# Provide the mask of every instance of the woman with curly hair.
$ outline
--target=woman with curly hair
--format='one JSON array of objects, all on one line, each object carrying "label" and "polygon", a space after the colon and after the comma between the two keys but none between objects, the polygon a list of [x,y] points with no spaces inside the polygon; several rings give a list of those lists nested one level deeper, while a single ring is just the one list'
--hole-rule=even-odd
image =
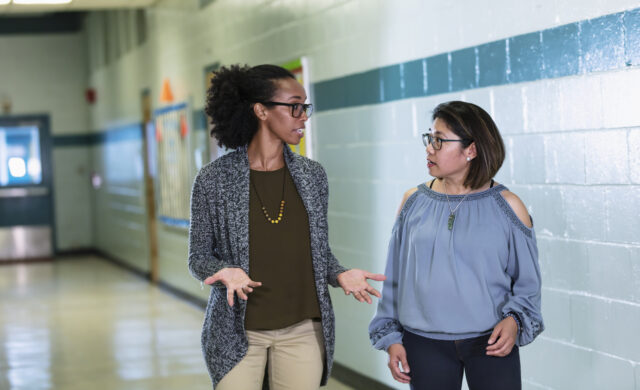
[{"label": "woman with curly hair", "polygon": [[384,276],[357,269],[348,270],[341,266],[330,250],[327,225],[328,185],[325,171],[319,163],[292,152],[286,144],[298,144],[304,134],[305,122],[312,113],[313,105],[305,103],[307,97],[304,89],[289,71],[275,65],[261,65],[250,68],[238,66],[224,67],[217,71],[208,92],[206,111],[213,123],[212,134],[222,146],[236,150],[203,167],[196,177],[192,192],[188,266],[193,276],[211,287],[202,334],[202,349],[214,388],[219,390],[238,389],[246,390],[261,389],[267,360],[270,389],[316,389],[326,383],[331,370],[334,347],[334,317],[327,285],[340,286],[347,295],[352,294],[358,301],[371,303],[371,296],[381,296],[366,280],[383,280]]},{"label": "woman with curly hair", "polygon": [[369,327],[371,341],[375,348],[387,351],[389,356],[389,368],[394,379],[402,383],[410,383],[412,389],[460,390],[464,371],[470,389],[485,390],[515,390],[521,388],[520,364],[518,347],[530,343],[544,328],[541,312],[541,281],[535,235],[532,221],[523,202],[505,187],[493,180],[505,157],[503,141],[493,120],[483,109],[471,103],[453,101],[441,104],[434,109],[432,129],[422,135],[429,173],[434,179],[406,192],[394,226],[388,252],[385,284],[376,314]]}]

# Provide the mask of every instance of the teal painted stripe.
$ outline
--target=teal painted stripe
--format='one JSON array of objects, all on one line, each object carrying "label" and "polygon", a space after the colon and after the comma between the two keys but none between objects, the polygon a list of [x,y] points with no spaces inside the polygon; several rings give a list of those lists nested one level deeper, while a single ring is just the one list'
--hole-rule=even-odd
[{"label": "teal painted stripe", "polygon": [[[70,135],[59,135],[53,137],[53,147],[66,147],[89,146],[112,142],[119,142],[129,140],[142,140],[143,136],[142,129],[142,124],[132,124],[111,128],[105,131],[97,133]],[[192,111],[193,131],[207,131],[207,120],[203,109],[197,109]],[[186,105],[172,106],[172,109],[187,107]],[[165,111],[169,108],[164,108],[156,111],[156,113],[161,110]]]},{"label": "teal painted stripe", "polygon": [[142,123],[135,123],[111,128],[106,131],[94,134],[94,144],[111,143],[134,140],[143,140],[143,127]]},{"label": "teal painted stripe", "polygon": [[186,108],[188,104],[184,103],[179,103],[177,104],[164,107],[154,110],[154,115],[158,116],[168,112],[174,111]]},{"label": "teal painted stripe", "polygon": [[92,138],[94,137],[90,134],[82,134],[78,135],[63,135],[51,137],[53,138],[53,147],[63,147],[84,146],[89,145],[93,143]]},{"label": "teal painted stripe", "polygon": [[401,99],[435,95],[463,90],[599,72],[640,65],[640,8],[616,13],[536,32],[516,36],[446,53],[319,82],[314,84],[314,109],[321,111],[394,101]]},{"label": "teal painted stripe", "polygon": [[189,228],[190,221],[188,220],[181,219],[164,216],[159,216],[159,221],[169,226],[179,227],[180,228]]},{"label": "teal painted stripe", "polygon": [[61,135],[53,137],[53,147],[59,147],[90,146],[99,144],[119,142],[131,140],[143,140],[142,124],[127,124],[129,125],[118,126],[99,133],[95,133],[74,135]]}]

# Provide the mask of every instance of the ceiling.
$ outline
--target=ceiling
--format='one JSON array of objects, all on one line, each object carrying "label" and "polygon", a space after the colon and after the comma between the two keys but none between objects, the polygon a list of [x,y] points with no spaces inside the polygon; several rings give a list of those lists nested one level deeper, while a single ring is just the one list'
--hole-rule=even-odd
[{"label": "ceiling", "polygon": [[92,11],[114,9],[143,8],[148,7],[154,4],[158,0],[73,0],[71,3],[58,5],[20,5],[14,4],[0,5],[0,15],[11,16],[15,16],[18,14],[30,14],[30,16],[36,16],[33,14],[42,14],[56,12]]}]

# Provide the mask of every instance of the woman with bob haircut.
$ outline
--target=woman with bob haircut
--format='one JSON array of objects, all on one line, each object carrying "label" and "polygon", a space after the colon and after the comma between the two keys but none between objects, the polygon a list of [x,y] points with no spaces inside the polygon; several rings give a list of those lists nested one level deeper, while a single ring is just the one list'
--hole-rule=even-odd
[{"label": "woman with bob haircut", "polygon": [[330,250],[327,224],[328,190],[327,176],[319,163],[293,153],[287,144],[298,145],[304,134],[305,122],[312,113],[313,105],[305,103],[307,98],[304,88],[289,71],[275,65],[262,65],[251,67],[234,65],[217,71],[208,92],[206,110],[214,126],[211,132],[222,146],[236,150],[206,165],[197,175],[192,188],[188,267],[193,276],[211,287],[202,333],[202,349],[214,388],[221,390],[261,390],[267,361],[270,390],[291,389],[300,390],[315,389],[326,383],[331,370],[334,347],[334,316],[327,284],[341,286],[347,295],[352,294],[358,301],[371,303],[371,295],[379,297],[379,293],[365,279],[384,280],[384,276],[356,269],[348,270],[341,266]]},{"label": "woman with bob haircut", "polygon": [[434,111],[432,128],[423,136],[429,173],[434,179],[406,192],[393,229],[388,251],[386,276],[376,314],[369,326],[370,338],[375,348],[385,350],[389,355],[389,368],[394,379],[402,383],[409,383],[412,389],[460,390],[464,371],[470,390],[512,390],[522,388],[518,348],[531,342],[544,328],[541,312],[541,283],[536,242],[532,221],[523,202],[503,185],[496,183],[493,178],[501,166],[505,156],[503,141],[493,120],[483,109],[471,103],[452,101],[437,106]]}]

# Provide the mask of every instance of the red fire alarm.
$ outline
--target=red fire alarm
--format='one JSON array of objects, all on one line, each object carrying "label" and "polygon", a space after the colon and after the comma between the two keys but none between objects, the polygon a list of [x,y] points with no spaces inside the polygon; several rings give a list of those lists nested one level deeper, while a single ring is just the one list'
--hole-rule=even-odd
[{"label": "red fire alarm", "polygon": [[85,92],[85,96],[88,103],[92,104],[95,103],[96,99],[96,92],[94,88],[88,88]]}]

